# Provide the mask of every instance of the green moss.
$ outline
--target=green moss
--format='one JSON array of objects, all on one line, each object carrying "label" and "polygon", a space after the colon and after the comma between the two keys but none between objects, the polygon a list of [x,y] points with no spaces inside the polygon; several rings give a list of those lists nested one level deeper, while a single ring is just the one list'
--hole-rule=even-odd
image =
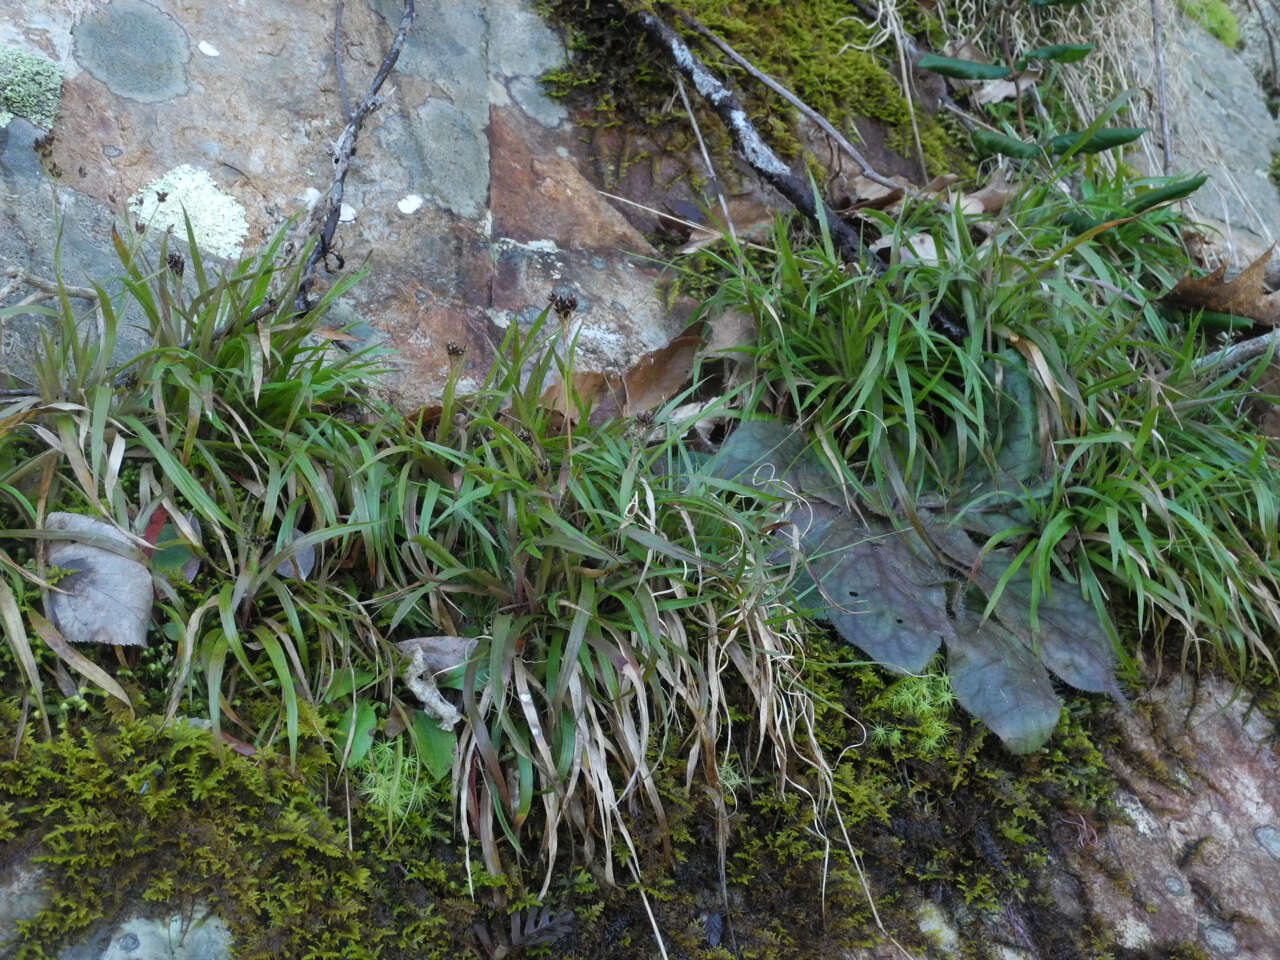
[{"label": "green moss", "polygon": [[1239,41],[1238,27],[1234,12],[1230,8],[1223,0],[1178,0],[1179,7],[1186,15],[1201,25],[1211,34],[1229,48],[1234,49]]},{"label": "green moss", "polygon": [[14,115],[25,117],[34,124],[46,129],[52,127],[59,108],[61,93],[61,71],[56,65],[42,57],[11,46],[0,46],[0,127],[7,125]]},{"label": "green moss", "polygon": [[[429,849],[440,828],[424,829],[420,818],[414,839],[388,852],[360,816],[327,809],[315,777],[330,764],[317,744],[300,759],[299,773],[291,773],[281,758],[263,751],[251,760],[232,754],[219,758],[204,730],[152,721],[64,734],[45,744],[26,736],[17,760],[0,763],[0,838],[17,849],[31,848],[49,876],[50,901],[38,915],[20,923],[19,957],[48,957],[101,921],[116,922],[129,906],[145,900],[171,915],[198,901],[208,902],[232,930],[238,956],[451,957],[463,950],[461,931],[478,908],[462,899],[461,868],[444,868]],[[17,711],[12,703],[0,703],[0,730],[16,730]],[[11,757],[13,744],[0,737],[2,755]],[[349,822],[358,852],[348,849]]]},{"label": "green moss", "polygon": [[[761,0],[731,5],[704,0],[686,0],[674,6],[681,12],[691,14],[758,68],[780,80],[823,116],[849,131],[848,121],[865,117],[884,126],[891,147],[910,159],[916,155],[909,107],[895,75],[883,65],[884,57],[857,48],[871,35],[843,0],[804,0],[792,4]],[[590,110],[599,129],[642,131],[673,155],[693,145],[688,122],[680,111],[671,109],[673,91],[667,53],[638,33],[627,12],[646,5],[638,2],[583,5],[569,0],[544,0],[539,7],[565,30],[571,65],[542,76],[548,92]],[[769,144],[787,160],[802,154],[795,109],[681,24],[676,16],[666,19],[683,32],[702,60],[741,96],[750,119]],[[965,167],[959,140],[932,116],[918,110],[916,117],[926,164],[931,175]],[[696,106],[701,130],[723,156],[729,142],[718,121]],[[605,165],[607,176],[620,177],[637,158],[625,153]]]}]

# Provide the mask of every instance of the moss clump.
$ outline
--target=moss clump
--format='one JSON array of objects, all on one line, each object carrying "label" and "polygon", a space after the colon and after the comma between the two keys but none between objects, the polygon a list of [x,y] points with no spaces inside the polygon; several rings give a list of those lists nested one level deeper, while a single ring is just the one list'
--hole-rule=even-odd
[{"label": "moss clump", "polygon": [[[26,737],[16,760],[0,763],[0,839],[12,850],[33,850],[49,876],[51,898],[41,913],[19,924],[18,957],[45,958],[101,921],[116,923],[131,906],[146,901],[169,916],[203,900],[231,927],[237,956],[451,957],[466,953],[462,936],[477,908],[462,897],[461,867],[446,868],[431,849],[432,829],[419,823],[412,839],[387,852],[376,829],[365,825],[357,810],[352,826],[357,853],[349,851],[347,810],[329,811],[312,779],[330,764],[317,744],[292,773],[282,759],[264,750],[251,760],[229,753],[219,758],[205,730],[150,721],[63,734],[48,743]],[[16,730],[17,710],[10,701],[0,703],[0,731]],[[12,756],[13,742],[0,735],[0,756]]]},{"label": "moss clump", "polygon": [[[685,0],[673,5],[678,12],[691,14],[758,68],[780,80],[817,111],[839,126],[848,118],[865,117],[886,127],[890,144],[908,158],[915,154],[909,107],[894,76],[874,53],[857,48],[870,39],[870,31],[843,0],[812,0],[783,4],[762,0],[730,5],[703,0]],[[591,109],[598,125],[608,128],[625,127],[673,137],[667,146],[674,152],[684,145],[689,121],[670,106],[674,94],[667,54],[629,23],[630,11],[647,5],[635,1],[586,5],[568,0],[543,0],[539,8],[564,28],[572,63],[541,78],[551,94]],[[791,160],[803,153],[794,108],[692,32],[675,16],[666,17],[710,68],[738,92],[753,124],[780,155]],[[964,162],[947,131],[931,116],[917,111],[923,151],[930,175],[955,169]],[[719,122],[698,110],[703,136],[724,140]]]},{"label": "moss clump", "polygon": [[1201,25],[1211,34],[1229,48],[1234,49],[1239,41],[1238,25],[1234,13],[1223,0],[1179,0],[1179,7],[1186,15]]},{"label": "moss clump", "polygon": [[62,75],[57,65],[42,57],[11,46],[0,46],[0,127],[7,125],[14,115],[25,117],[37,126],[47,129],[52,127],[60,104]]}]

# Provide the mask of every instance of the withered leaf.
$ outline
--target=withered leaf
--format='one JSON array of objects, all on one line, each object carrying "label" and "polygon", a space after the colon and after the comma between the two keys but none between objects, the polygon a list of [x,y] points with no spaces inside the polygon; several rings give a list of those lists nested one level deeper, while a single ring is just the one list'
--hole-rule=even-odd
[{"label": "withered leaf", "polygon": [[[59,571],[56,586],[49,592],[47,603],[48,618],[70,643],[102,643],[120,646],[144,646],[152,609],[153,589],[151,574],[146,565],[129,554],[138,552],[131,541],[112,524],[89,516],[58,512],[49,514],[45,522],[45,529],[69,532],[77,538],[56,541],[50,546],[47,556],[49,566]],[[115,548],[97,544],[115,544]]]},{"label": "withered leaf", "polygon": [[1274,248],[1274,244],[1232,280],[1224,281],[1227,264],[1225,260],[1209,275],[1198,278],[1188,275],[1182,278],[1165,299],[1175,305],[1186,308],[1199,308],[1248,318],[1268,326],[1277,326],[1280,322],[1280,293],[1267,294],[1263,285],[1267,265]]},{"label": "withered leaf", "polygon": [[674,338],[664,347],[644,354],[623,377],[626,399],[623,412],[627,417],[659,406],[677,394],[689,379],[697,352],[702,344],[701,337],[685,334]]}]

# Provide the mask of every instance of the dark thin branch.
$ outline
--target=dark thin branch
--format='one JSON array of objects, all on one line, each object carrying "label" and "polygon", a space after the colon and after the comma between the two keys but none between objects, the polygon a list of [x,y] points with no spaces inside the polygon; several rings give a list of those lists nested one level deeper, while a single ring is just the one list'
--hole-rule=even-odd
[{"label": "dark thin branch", "polygon": [[1162,151],[1162,171],[1165,176],[1169,176],[1172,169],[1172,148],[1167,109],[1165,68],[1161,24],[1159,9],[1159,0],[1150,0],[1152,21],[1153,41],[1157,87],[1157,98],[1161,129]]},{"label": "dark thin branch", "polygon": [[360,130],[365,120],[382,103],[377,93],[396,64],[415,13],[415,0],[404,0],[404,13],[391,46],[361,102],[348,121],[333,149],[334,174],[328,194],[317,202],[308,221],[307,232],[309,236],[315,235],[319,226],[317,241],[310,251],[303,268],[295,301],[295,309],[300,315],[310,309],[309,292],[314,279],[315,268],[329,252],[340,215],[345,183]]},{"label": "dark thin branch", "polygon": [[879,270],[878,261],[869,257],[856,232],[807,186],[799,180],[763,140],[748,118],[746,112],[733,94],[698,59],[674,30],[656,16],[643,11],[637,15],[644,29],[669,52],[679,72],[687,78],[726,126],[738,151],[755,172],[807,217],[816,221],[820,214],[825,218],[832,238],[844,259],[871,264],[871,269]]},{"label": "dark thin branch", "polygon": [[341,33],[343,10],[343,0],[336,0],[334,35],[334,62],[344,121],[349,122],[353,118],[346,88],[344,71],[342,66],[341,43]]},{"label": "dark thin branch", "polygon": [[[680,36],[666,23],[650,12],[636,13],[638,21],[648,34],[668,51],[678,71],[687,78],[728,129],[735,146],[742,157],[762,179],[776,190],[800,212],[814,223],[825,222],[827,232],[843,259],[860,264],[871,273],[882,274],[885,269],[878,259],[868,253],[855,230],[814,190],[797,178],[765,142],[749,120],[746,112],[731,91],[693,54]],[[933,314],[934,323],[948,337],[958,342],[967,334],[966,326],[941,306]]]}]

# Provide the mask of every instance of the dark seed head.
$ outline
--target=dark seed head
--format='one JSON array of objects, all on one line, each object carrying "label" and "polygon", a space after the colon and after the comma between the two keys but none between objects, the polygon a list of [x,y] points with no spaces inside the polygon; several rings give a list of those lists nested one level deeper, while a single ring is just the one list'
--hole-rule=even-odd
[{"label": "dark seed head", "polygon": [[466,351],[466,347],[454,341],[449,341],[446,346],[446,350],[449,357],[453,359],[458,359],[465,355]]},{"label": "dark seed head", "polygon": [[561,321],[565,320],[577,309],[578,303],[577,299],[573,292],[566,288],[558,288],[549,295],[549,303]]},{"label": "dark seed head", "polygon": [[185,267],[185,261],[182,255],[176,251],[170,251],[166,257],[166,264],[175,277],[181,279],[183,275]]}]

